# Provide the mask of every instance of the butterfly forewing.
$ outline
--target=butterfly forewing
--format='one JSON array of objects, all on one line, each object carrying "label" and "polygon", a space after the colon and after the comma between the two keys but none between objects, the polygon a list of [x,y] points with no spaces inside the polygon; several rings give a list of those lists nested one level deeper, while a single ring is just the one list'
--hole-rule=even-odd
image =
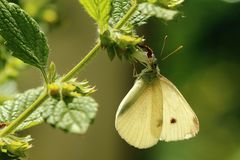
[{"label": "butterfly forewing", "polygon": [[[147,148],[152,146],[156,144],[159,140],[161,131],[162,123],[162,93],[160,87],[160,81],[155,81],[149,85],[146,85],[144,81],[140,79],[135,83],[133,87],[125,97],[121,103],[118,109],[115,122],[115,126],[118,132],[122,138],[126,140],[129,144],[138,148]],[[137,89],[138,94],[136,99],[135,93]]]},{"label": "butterfly forewing", "polygon": [[198,119],[193,111],[187,102],[178,90],[169,80],[162,76],[161,75],[160,79],[163,97],[163,122],[162,131],[160,135],[160,140],[171,141],[187,139],[192,137],[196,135],[199,130],[199,124]]}]

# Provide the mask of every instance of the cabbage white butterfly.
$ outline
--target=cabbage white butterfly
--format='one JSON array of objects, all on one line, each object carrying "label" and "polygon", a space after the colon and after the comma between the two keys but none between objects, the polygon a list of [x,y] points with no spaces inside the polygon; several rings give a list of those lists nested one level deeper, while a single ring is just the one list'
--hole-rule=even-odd
[{"label": "cabbage white butterfly", "polygon": [[134,85],[128,93],[121,102],[116,114],[115,123],[115,127],[118,132],[123,139],[128,143],[133,146],[141,149],[150,147],[156,144],[159,140],[166,141],[175,141],[179,140],[188,139],[194,136],[198,133],[199,129],[199,123],[197,117],[187,102],[182,95],[178,90],[168,79],[161,75],[159,73],[157,70],[146,71],[136,80]]}]

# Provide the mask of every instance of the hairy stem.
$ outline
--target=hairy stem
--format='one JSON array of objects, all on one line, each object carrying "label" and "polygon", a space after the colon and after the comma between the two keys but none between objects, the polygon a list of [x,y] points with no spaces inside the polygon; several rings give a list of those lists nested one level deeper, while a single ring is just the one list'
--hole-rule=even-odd
[{"label": "hairy stem", "polygon": [[[32,105],[27,108],[22,114],[13,121],[10,124],[10,125],[0,132],[0,137],[6,136],[7,135],[15,131],[16,128],[42,104],[48,97],[48,92],[46,88],[45,90]],[[84,68],[86,64],[92,60],[96,55],[97,52],[101,46],[101,44],[99,41],[88,54],[74,67],[60,80],[63,82],[64,82],[72,78]],[[116,25],[114,28],[116,29],[120,29],[129,19],[133,13],[134,13],[137,8],[137,4],[136,0],[133,0],[133,4],[129,11],[126,14]],[[48,83],[46,75],[44,71],[43,73],[45,80],[45,82]]]},{"label": "hairy stem", "polygon": [[[94,58],[98,50],[101,46],[101,44],[99,41],[88,54],[73,68],[63,77],[61,81],[64,82],[72,78],[79,72],[80,72],[81,69],[84,68],[85,65]],[[118,22],[114,28],[116,29],[120,29],[129,19],[134,12],[135,12],[137,8],[137,4],[136,0],[133,0],[133,4],[129,11],[125,14],[125,16]]]},{"label": "hairy stem", "polygon": [[0,132],[0,137],[3,137],[15,131],[16,128],[29,116],[30,116],[30,114],[38,108],[38,106],[42,104],[48,97],[47,89],[46,91],[45,89],[42,93],[34,103],[30,106],[18,117],[13,121],[11,122],[9,126],[8,126],[3,130]]}]

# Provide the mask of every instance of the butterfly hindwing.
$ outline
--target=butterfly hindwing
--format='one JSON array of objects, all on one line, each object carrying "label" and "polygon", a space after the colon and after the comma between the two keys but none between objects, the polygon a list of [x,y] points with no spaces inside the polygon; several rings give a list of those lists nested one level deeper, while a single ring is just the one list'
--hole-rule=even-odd
[{"label": "butterfly hindwing", "polygon": [[194,112],[193,111],[190,106],[179,91],[178,90],[169,80],[162,76],[160,76],[161,87],[163,95],[163,122],[162,131],[160,135],[160,140],[170,141],[181,140],[190,138],[194,136],[198,133],[199,129],[199,124],[198,119]]}]

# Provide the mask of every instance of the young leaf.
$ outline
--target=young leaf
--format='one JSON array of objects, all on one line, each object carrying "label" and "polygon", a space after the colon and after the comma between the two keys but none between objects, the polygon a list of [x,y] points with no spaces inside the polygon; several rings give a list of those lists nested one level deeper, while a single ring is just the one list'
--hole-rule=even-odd
[{"label": "young leaf", "polygon": [[5,0],[0,0],[0,35],[5,39],[7,47],[12,51],[14,56],[29,64],[37,67],[42,70],[45,68],[47,61],[49,50],[46,39],[45,35],[41,32],[39,27],[37,23],[23,10],[18,6],[12,3],[9,3]]},{"label": "young leaf", "polygon": [[45,110],[46,109],[43,113],[43,117],[45,118],[46,122],[57,128],[61,129],[67,132],[80,134],[84,134],[87,130],[90,124],[94,118],[96,114],[98,105],[93,98],[86,96],[82,96],[84,97],[79,97],[73,98],[71,102],[66,102],[62,100],[58,101],[55,99],[51,98],[52,105],[45,106]]},{"label": "young leaf", "polygon": [[87,12],[93,19],[97,21],[98,17],[98,14],[97,5],[95,1],[96,0],[79,0],[79,1],[83,6]]},{"label": "young leaf", "polygon": [[100,31],[100,33],[103,33],[106,29],[107,31],[108,26],[108,22],[111,9],[111,0],[79,0],[79,1],[84,7],[87,12],[97,23],[99,27]]},{"label": "young leaf", "polygon": [[[16,97],[12,100],[5,101],[0,107],[0,122],[3,123],[8,124],[16,118],[28,107],[37,99],[43,90],[43,89],[44,88],[40,87],[36,89],[31,89],[21,94],[16,95]],[[43,122],[43,117],[42,119],[41,113],[43,108],[39,107],[36,111],[31,114],[22,124],[18,126],[17,131],[20,131],[38,124]]]},{"label": "young leaf", "polygon": [[98,22],[100,30],[100,33],[103,33],[106,29],[107,31],[108,26],[108,22],[110,17],[111,5],[111,0],[98,0],[98,14],[99,12]]}]

